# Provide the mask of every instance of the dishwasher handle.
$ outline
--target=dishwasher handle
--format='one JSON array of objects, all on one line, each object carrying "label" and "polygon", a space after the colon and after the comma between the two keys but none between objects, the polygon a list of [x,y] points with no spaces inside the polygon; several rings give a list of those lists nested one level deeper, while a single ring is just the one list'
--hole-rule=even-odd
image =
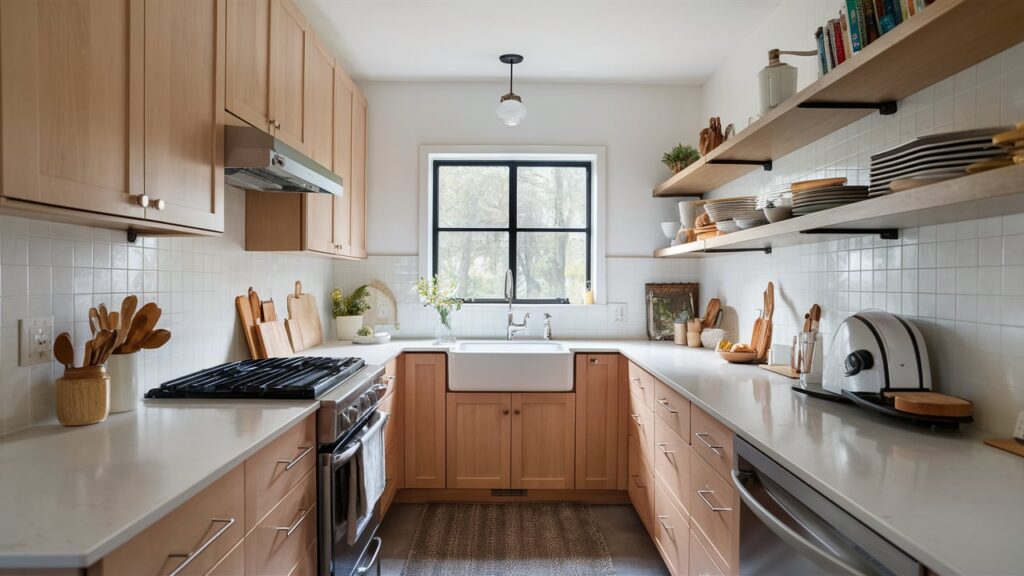
[{"label": "dishwasher handle", "polygon": [[[740,475],[760,481],[756,473],[732,470],[732,481],[737,490],[741,500],[764,525],[781,539],[791,545],[807,558],[832,574],[845,574],[853,576],[867,576],[867,573],[832,553],[814,544],[795,531],[774,515],[749,491]],[[803,516],[797,517],[796,510],[786,510],[802,525],[807,526],[824,525],[820,519]],[[777,499],[778,495],[772,494],[767,486],[762,482],[762,488]]]}]

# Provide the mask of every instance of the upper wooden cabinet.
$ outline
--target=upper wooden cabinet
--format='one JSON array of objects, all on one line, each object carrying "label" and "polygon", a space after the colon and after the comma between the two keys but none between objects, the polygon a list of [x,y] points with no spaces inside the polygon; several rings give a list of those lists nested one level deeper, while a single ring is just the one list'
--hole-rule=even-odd
[{"label": "upper wooden cabinet", "polygon": [[315,36],[311,40],[308,69],[309,76],[308,89],[308,105],[305,110],[306,116],[305,120],[309,157],[329,170],[334,170],[334,92],[335,59]]},{"label": "upper wooden cabinet", "polygon": [[269,91],[270,81],[270,44],[271,0],[227,0],[226,13],[226,49],[227,55],[226,78],[226,109],[242,120],[267,132],[271,132]]},{"label": "upper wooden cabinet", "polygon": [[6,206],[89,223],[164,230],[223,230],[222,118],[224,97],[225,17],[223,0],[113,0],[102,2],[41,2],[13,0],[0,3],[0,113],[2,117],[2,202]]},{"label": "upper wooden cabinet", "polygon": [[311,30],[306,19],[291,0],[271,0],[270,29],[269,118],[275,136],[294,148],[308,153],[308,139],[306,121],[306,111],[309,104],[309,74],[310,54],[312,46]]},{"label": "upper wooden cabinet", "polygon": [[350,246],[345,254],[357,258],[366,258],[366,247],[365,228],[367,188],[367,101],[361,92],[356,87],[353,98],[352,128],[353,132],[352,143],[352,166],[351,183],[346,182],[346,191],[350,196]]}]

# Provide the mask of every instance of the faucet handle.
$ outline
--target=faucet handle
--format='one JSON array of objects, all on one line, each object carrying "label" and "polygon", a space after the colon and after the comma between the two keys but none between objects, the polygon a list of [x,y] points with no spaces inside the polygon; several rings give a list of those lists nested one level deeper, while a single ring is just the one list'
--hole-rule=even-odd
[{"label": "faucet handle", "polygon": [[550,313],[544,313],[544,316],[545,320],[550,320],[552,316],[551,315]]}]

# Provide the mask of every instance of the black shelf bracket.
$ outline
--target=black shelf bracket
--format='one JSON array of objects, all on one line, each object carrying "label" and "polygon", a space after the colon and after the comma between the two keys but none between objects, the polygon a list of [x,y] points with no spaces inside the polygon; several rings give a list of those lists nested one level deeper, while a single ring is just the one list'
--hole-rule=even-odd
[{"label": "black shelf bracket", "polygon": [[701,252],[708,254],[742,253],[753,252],[762,252],[765,254],[772,254],[772,246],[767,246],[762,248],[733,248],[705,249]]},{"label": "black shelf bracket", "polygon": [[738,165],[754,165],[761,166],[764,171],[771,171],[773,167],[772,160],[753,160],[731,159],[713,159],[706,162],[709,164]]},{"label": "black shelf bracket", "polygon": [[135,243],[138,237],[137,231],[133,228],[128,228],[126,232],[126,238],[129,243]]},{"label": "black shelf bracket", "polygon": [[876,103],[838,102],[823,101],[815,102],[803,102],[797,105],[798,108],[817,109],[871,109],[878,110],[881,115],[891,115],[896,113],[898,109],[897,102],[893,100]]},{"label": "black shelf bracket", "polygon": [[855,228],[819,228],[800,231],[801,234],[848,235],[878,235],[880,239],[889,240],[894,240],[899,239],[899,230],[895,228],[865,228],[861,229]]}]

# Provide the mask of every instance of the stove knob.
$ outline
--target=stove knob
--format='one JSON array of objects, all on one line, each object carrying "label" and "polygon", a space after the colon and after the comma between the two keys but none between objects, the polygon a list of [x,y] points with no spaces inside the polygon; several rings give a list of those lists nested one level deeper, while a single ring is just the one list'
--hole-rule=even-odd
[{"label": "stove knob", "polygon": [[352,407],[346,408],[343,414],[346,422],[346,427],[349,427],[355,424],[358,420],[361,413],[360,409],[353,406]]}]

